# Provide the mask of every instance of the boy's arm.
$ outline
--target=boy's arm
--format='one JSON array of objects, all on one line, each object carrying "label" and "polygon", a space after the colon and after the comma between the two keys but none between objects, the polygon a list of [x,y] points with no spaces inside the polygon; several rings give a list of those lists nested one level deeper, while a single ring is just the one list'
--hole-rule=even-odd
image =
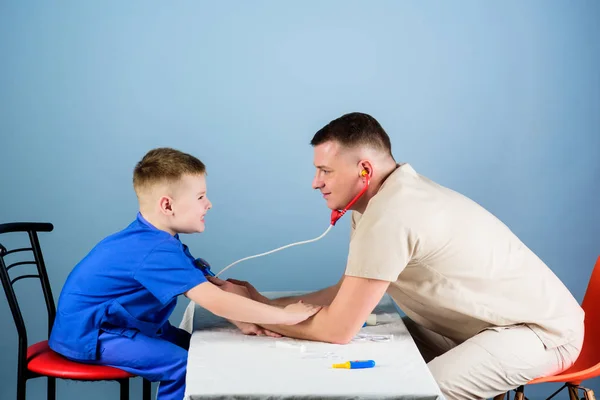
[{"label": "boy's arm", "polygon": [[283,308],[276,307],[264,304],[236,294],[227,292],[209,282],[204,282],[185,292],[185,294],[188,298],[214,314],[230,320],[262,324],[273,324],[292,325],[305,320],[319,311],[321,307],[305,304],[293,304]]},{"label": "boy's arm", "polygon": [[[227,320],[234,325],[243,333],[247,335],[267,336],[276,337],[281,337],[282,335],[261,327],[253,323],[244,322],[232,320]],[[234,293],[247,298],[251,298],[249,292],[245,287],[233,284],[233,283],[225,281],[215,278],[209,277],[212,283],[218,286],[222,290]]]},{"label": "boy's arm", "polygon": [[[329,287],[310,293],[297,296],[292,296],[273,299],[269,299],[258,292],[254,286],[247,282],[233,279],[226,280],[234,284],[243,286],[247,289],[249,294],[252,299],[263,303],[281,307],[301,301],[311,304],[326,306],[330,305],[337,294],[345,276],[342,276],[338,283]],[[216,280],[220,281],[219,279],[210,277],[209,280],[214,283],[219,284]]]}]

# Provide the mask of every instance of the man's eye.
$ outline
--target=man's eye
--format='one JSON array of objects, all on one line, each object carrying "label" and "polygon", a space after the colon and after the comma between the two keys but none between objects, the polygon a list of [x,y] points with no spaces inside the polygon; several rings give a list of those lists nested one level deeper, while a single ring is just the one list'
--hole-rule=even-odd
[{"label": "man's eye", "polygon": [[327,175],[330,171],[323,170],[323,172],[322,170],[323,174]]}]

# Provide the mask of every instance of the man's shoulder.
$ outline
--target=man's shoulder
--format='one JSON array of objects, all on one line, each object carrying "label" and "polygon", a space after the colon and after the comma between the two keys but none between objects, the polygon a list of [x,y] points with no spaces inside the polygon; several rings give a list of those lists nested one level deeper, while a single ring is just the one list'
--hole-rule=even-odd
[{"label": "man's shoulder", "polygon": [[477,213],[480,206],[467,197],[415,171],[411,164],[402,164],[388,177],[378,192],[371,200],[364,214],[355,216],[356,224],[360,219],[369,220],[373,219],[384,225],[400,225],[417,229],[428,227],[437,221],[446,220],[449,215],[461,215]]},{"label": "man's shoulder", "polygon": [[431,189],[426,187],[429,181],[420,175],[408,164],[399,164],[395,171],[386,179],[375,195],[369,202],[368,206],[363,215],[358,214],[354,217],[356,222],[361,219],[369,219],[373,218],[391,220],[399,218],[403,219],[415,213],[422,205],[420,201],[422,196]]}]

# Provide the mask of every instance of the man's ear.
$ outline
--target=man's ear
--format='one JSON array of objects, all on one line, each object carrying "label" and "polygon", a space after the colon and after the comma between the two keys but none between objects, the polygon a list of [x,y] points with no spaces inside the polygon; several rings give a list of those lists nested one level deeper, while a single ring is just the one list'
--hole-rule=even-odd
[{"label": "man's ear", "polygon": [[364,159],[366,160],[360,160],[357,165],[358,169],[359,176],[364,176],[366,171],[367,175],[372,178],[373,176],[373,168],[372,163],[368,160]]},{"label": "man's ear", "polygon": [[173,204],[173,200],[171,197],[167,196],[162,196],[159,200],[159,207],[161,212],[165,215],[173,215],[173,210],[172,206]]}]

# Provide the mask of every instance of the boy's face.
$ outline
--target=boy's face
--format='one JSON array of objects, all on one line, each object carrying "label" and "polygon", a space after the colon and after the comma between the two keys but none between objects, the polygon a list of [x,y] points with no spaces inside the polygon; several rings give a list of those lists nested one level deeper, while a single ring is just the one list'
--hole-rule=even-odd
[{"label": "boy's face", "polygon": [[207,196],[206,180],[204,175],[184,175],[174,190],[172,201],[172,224],[171,228],[178,233],[190,233],[203,232],[205,228],[204,216],[212,206]]}]

